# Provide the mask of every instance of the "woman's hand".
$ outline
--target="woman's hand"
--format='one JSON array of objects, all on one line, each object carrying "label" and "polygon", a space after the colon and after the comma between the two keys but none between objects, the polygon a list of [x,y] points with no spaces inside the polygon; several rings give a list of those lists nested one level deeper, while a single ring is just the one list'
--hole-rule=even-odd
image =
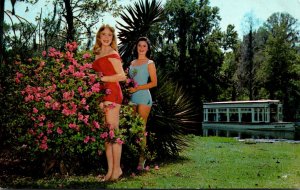
[{"label": "woman's hand", "polygon": [[132,93],[136,92],[137,91],[138,91],[137,87],[133,88],[135,87],[131,87],[130,89],[129,87],[129,92]]}]

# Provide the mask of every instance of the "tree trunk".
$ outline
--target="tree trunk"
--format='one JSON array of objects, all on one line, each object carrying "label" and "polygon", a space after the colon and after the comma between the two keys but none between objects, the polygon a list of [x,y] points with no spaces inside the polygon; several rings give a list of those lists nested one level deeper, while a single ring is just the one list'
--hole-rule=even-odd
[{"label": "tree trunk", "polygon": [[74,28],[73,17],[73,13],[70,0],[64,0],[66,10],[66,14],[65,16],[67,23],[68,27],[67,28],[67,42],[71,42],[74,41],[75,32]]},{"label": "tree trunk", "polygon": [[4,37],[4,10],[5,0],[1,0],[0,9],[0,64],[2,64],[3,60],[3,49],[4,51],[3,43],[4,39],[3,41]]}]

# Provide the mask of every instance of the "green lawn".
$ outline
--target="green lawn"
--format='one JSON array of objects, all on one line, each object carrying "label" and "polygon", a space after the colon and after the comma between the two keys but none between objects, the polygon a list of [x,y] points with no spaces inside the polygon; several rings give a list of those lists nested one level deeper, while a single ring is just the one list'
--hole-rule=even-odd
[{"label": "green lawn", "polygon": [[300,188],[300,144],[296,144],[280,142],[272,143],[255,143],[239,142],[233,138],[210,137],[194,137],[195,142],[194,145],[181,155],[187,159],[180,160],[175,163],[161,165],[159,170],[152,170],[144,175],[109,185],[110,188],[202,188]]},{"label": "green lawn", "polygon": [[300,144],[283,142],[267,143],[254,143],[240,142],[234,138],[211,137],[196,137],[190,136],[194,143],[189,149],[182,153],[181,158],[175,161],[166,163],[160,163],[160,169],[156,171],[152,165],[150,171],[144,173],[133,177],[127,176],[120,181],[112,183],[104,183],[98,182],[94,176],[85,176],[69,177],[62,179],[41,179],[33,181],[22,179],[12,182],[14,187],[29,188],[27,187],[40,188],[121,188],[121,189],[128,188],[198,188],[295,188],[300,188]]}]

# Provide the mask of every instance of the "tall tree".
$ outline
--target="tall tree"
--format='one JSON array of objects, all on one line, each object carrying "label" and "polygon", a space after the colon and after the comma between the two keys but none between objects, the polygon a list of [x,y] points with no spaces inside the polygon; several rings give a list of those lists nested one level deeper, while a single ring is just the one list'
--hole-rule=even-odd
[{"label": "tall tree", "polygon": [[195,99],[195,102],[199,103],[203,100],[209,101],[216,100],[219,89],[219,71],[223,58],[222,46],[223,42],[223,35],[219,27],[219,23],[220,19],[219,15],[219,9],[216,7],[209,7],[209,0],[170,0],[166,2],[165,9],[166,18],[163,24],[161,25],[165,42],[162,54],[171,57],[165,57],[165,68],[170,68],[174,80],[179,80]]},{"label": "tall tree", "polygon": [[[265,26],[269,34],[265,49],[265,55],[266,59],[264,63],[265,81],[265,86],[269,94],[269,98],[274,99],[278,99],[282,101],[284,106],[284,114],[287,117],[294,115],[289,113],[289,107],[294,106],[289,100],[295,99],[291,95],[292,92],[299,91],[299,87],[295,89],[294,81],[298,81],[299,77],[294,71],[294,67],[300,64],[299,59],[297,59],[297,48],[299,41],[299,31],[297,28],[297,20],[287,13],[273,13],[268,19],[264,26]],[[290,120],[292,118],[286,118]]]},{"label": "tall tree", "polygon": [[237,69],[240,62],[240,47],[241,43],[238,39],[238,37],[237,33],[234,29],[234,25],[229,25],[227,28],[226,32],[224,33],[223,44],[223,48],[225,52],[225,56],[220,70],[221,88],[221,92],[218,96],[218,100],[236,100],[238,99],[239,91],[239,81],[237,77]]},{"label": "tall tree", "polygon": [[255,18],[254,14],[251,12],[245,15],[244,29],[246,33],[243,38],[243,42],[241,48],[241,60],[239,66],[239,70],[238,75],[240,79],[241,86],[245,87],[247,91],[248,98],[251,100],[255,99],[256,96],[254,92],[257,92],[255,82],[255,72],[257,68],[255,65],[254,59],[255,55],[255,44],[256,30],[258,22],[258,19]]}]

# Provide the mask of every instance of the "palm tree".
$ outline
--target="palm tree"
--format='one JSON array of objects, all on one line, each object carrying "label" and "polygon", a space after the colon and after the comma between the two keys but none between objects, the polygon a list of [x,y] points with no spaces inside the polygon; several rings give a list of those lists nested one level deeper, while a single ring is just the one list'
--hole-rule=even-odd
[{"label": "palm tree", "polygon": [[120,40],[121,44],[119,47],[119,51],[126,66],[131,59],[132,61],[132,52],[134,44],[138,38],[142,36],[146,36],[150,39],[153,44],[154,40],[149,37],[150,36],[149,32],[151,27],[156,23],[162,21],[163,15],[163,9],[160,1],[153,0],[151,3],[147,0],[144,2],[142,0],[134,3],[133,7],[129,6],[125,7],[125,11],[122,12],[120,16],[124,23],[116,22],[120,25],[116,27],[119,29],[118,37]]}]

